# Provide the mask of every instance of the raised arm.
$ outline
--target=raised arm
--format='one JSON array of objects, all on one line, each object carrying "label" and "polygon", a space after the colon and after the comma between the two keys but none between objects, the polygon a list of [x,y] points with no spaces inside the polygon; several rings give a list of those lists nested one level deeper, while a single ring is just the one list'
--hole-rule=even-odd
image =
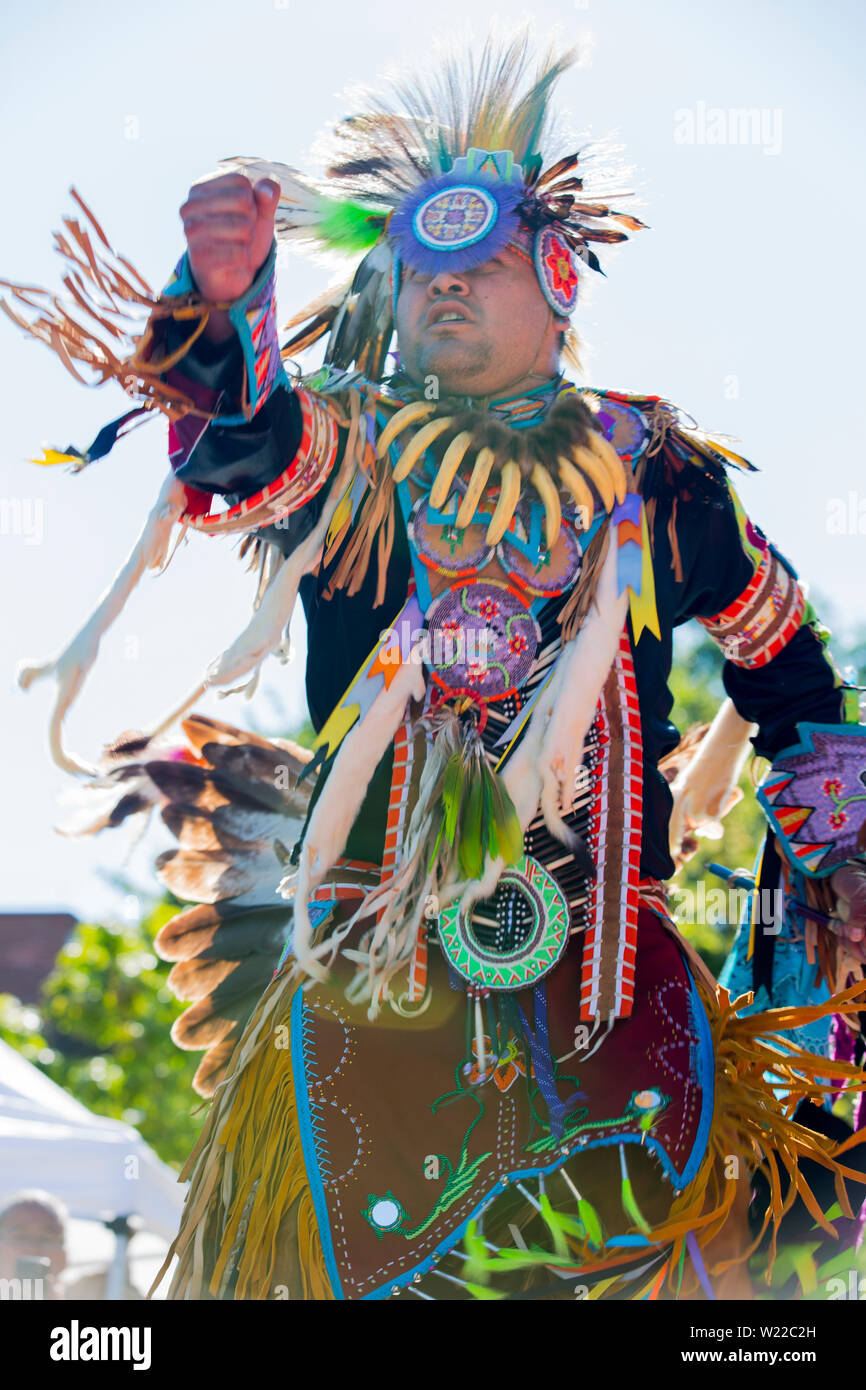
[{"label": "raised arm", "polygon": [[[240,172],[210,177],[193,185],[180,211],[188,247],[163,294],[171,298],[194,293],[209,305],[206,326],[195,337],[182,317],[164,319],[155,330],[155,351],[177,359],[165,378],[214,415],[208,424],[192,416],[171,427],[168,447],[175,475],[192,493],[197,506],[206,511],[212,493],[222,494],[234,506],[276,487],[267,504],[281,523],[268,537],[288,553],[316,524],[337,454],[335,430],[324,418],[323,409],[309,393],[293,391],[280,357],[276,314],[274,218],[281,191],[272,178],[254,184]],[[261,523],[269,521],[266,507]]]},{"label": "raised arm", "polygon": [[680,504],[679,545],[683,576],[677,621],[695,617],[723,652],[725,689],[742,718],[758,726],[753,741],[756,751],[770,760],[796,740],[796,724],[803,720],[833,724],[857,718],[856,708],[827,650],[829,635],[812,608],[792,566],[748,516],[730,482],[720,484],[712,502]]}]

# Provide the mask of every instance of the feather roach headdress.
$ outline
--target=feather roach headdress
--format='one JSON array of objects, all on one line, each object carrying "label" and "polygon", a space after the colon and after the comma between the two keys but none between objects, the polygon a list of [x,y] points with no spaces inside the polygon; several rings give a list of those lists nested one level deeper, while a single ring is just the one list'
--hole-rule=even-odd
[{"label": "feather roach headdress", "polygon": [[269,175],[282,186],[276,221],[277,239],[303,249],[363,257],[352,279],[297,314],[286,327],[296,330],[283,352],[299,353],[329,333],[325,360],[341,370],[354,366],[372,381],[380,379],[391,340],[401,277],[406,267],[423,274],[471,269],[510,247],[533,260],[541,289],[554,312],[566,320],[574,310],[582,268],[601,269],[592,245],[619,242],[644,225],[634,217],[612,209],[585,186],[579,153],[555,153],[551,98],[556,81],[575,61],[577,52],[549,50],[534,64],[525,32],[504,43],[488,40],[479,57],[449,57],[434,75],[406,75],[384,93],[359,93],[354,97],[362,109],[340,121],[315,147],[326,173],[316,182],[283,165],[240,157],[223,162],[257,179]]}]

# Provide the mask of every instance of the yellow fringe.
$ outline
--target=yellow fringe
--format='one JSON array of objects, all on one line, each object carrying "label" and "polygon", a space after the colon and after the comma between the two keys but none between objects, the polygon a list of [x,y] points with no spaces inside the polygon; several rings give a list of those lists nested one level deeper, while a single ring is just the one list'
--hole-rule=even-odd
[{"label": "yellow fringe", "polygon": [[[671,1220],[661,1238],[675,1239],[670,1278],[671,1283],[687,1228],[695,1230],[699,1245],[706,1248],[723,1227],[735,1197],[736,1183],[718,1176],[729,1156],[741,1157],[751,1172],[763,1166],[770,1181],[771,1199],[762,1227],[752,1244],[732,1258],[707,1266],[710,1275],[718,1275],[751,1257],[770,1225],[772,1229],[766,1281],[770,1283],[781,1219],[800,1197],[818,1225],[834,1239],[838,1234],[821,1209],[799,1166],[808,1158],[833,1172],[837,1199],[845,1217],[853,1217],[844,1179],[864,1183],[866,1177],[838,1161],[841,1151],[859,1141],[855,1135],[842,1146],[796,1122],[792,1115],[801,1101],[808,1100],[819,1106],[844,1082],[850,1090],[866,1090],[866,1077],[858,1065],[832,1060],[799,1047],[782,1033],[832,1015],[858,1012],[863,1006],[864,982],[860,982],[819,1005],[772,1009],[740,1017],[738,1011],[753,1001],[750,993],[733,1001],[723,988],[713,997],[698,985],[710,1022],[715,1058],[715,1101],[709,1148],[698,1176],[672,1207]],[[785,1198],[781,1192],[779,1161],[786,1168],[790,1181]]]},{"label": "yellow fringe", "polygon": [[[191,1182],[179,1233],[155,1284],[175,1253],[179,1261],[168,1297],[185,1300],[225,1296],[225,1283],[237,1269],[234,1300],[262,1300],[277,1296],[278,1285],[294,1274],[305,1300],[333,1300],[303,1157],[291,1063],[287,981],[279,979],[265,993],[232,1060],[230,1076],[216,1094],[205,1126],[183,1174]],[[277,1251],[282,1228],[290,1213],[297,1224],[298,1268],[289,1270]]]}]

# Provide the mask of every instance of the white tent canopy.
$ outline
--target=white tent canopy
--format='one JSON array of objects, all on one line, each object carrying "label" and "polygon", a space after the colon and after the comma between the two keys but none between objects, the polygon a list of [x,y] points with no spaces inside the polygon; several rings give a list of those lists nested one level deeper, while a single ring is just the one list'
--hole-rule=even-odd
[{"label": "white tent canopy", "polygon": [[175,1172],[159,1158],[131,1126],[93,1114],[4,1042],[0,1041],[0,1203],[23,1189],[42,1188],[65,1204],[72,1217],[103,1221],[134,1213],[142,1219],[145,1228],[170,1241],[177,1231],[184,1194]]}]

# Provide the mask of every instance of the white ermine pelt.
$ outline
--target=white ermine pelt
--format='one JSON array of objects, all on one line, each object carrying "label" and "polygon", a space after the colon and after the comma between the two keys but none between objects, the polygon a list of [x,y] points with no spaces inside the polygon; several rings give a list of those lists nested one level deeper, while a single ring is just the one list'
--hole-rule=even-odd
[{"label": "white ermine pelt", "polygon": [[590,607],[576,636],[566,647],[561,658],[563,665],[559,694],[546,729],[541,752],[542,806],[547,826],[558,839],[568,838],[560,817],[572,809],[575,793],[575,770],[582,761],[585,740],[596,714],[599,699],[617,652],[628,609],[628,590],[618,595],[617,546],[611,542],[600,574],[594,603]]},{"label": "white ermine pelt", "polygon": [[333,515],[355,465],[347,452],[315,528],[288,556],[262,596],[258,606],[245,630],[238,637],[208,668],[207,684],[221,687],[238,679],[259,666],[266,657],[280,646],[293,611],[301,578],[317,564]]},{"label": "white ermine pelt", "polygon": [[43,664],[23,663],[18,669],[18,683],[26,691],[33,682],[51,674],[57,681],[57,695],[49,726],[49,749],[54,761],[63,771],[96,775],[96,769],[63,747],[63,723],[98,655],[101,639],[122,611],[146,569],[161,569],[167,560],[173,527],[185,510],[186,496],[184,487],[171,472],[164,481],[156,502],[133,549],[91,616],[59,656],[53,660]]},{"label": "white ermine pelt", "polygon": [[672,784],[673,806],[669,830],[669,839],[672,855],[677,859],[684,839],[689,834],[700,834],[707,838],[720,838],[722,833],[719,822],[737,801],[737,785],[746,759],[751,749],[750,741],[757,727],[741,718],[730,700],[726,699],[720,707],[709,729],[699,744],[696,754]]}]

